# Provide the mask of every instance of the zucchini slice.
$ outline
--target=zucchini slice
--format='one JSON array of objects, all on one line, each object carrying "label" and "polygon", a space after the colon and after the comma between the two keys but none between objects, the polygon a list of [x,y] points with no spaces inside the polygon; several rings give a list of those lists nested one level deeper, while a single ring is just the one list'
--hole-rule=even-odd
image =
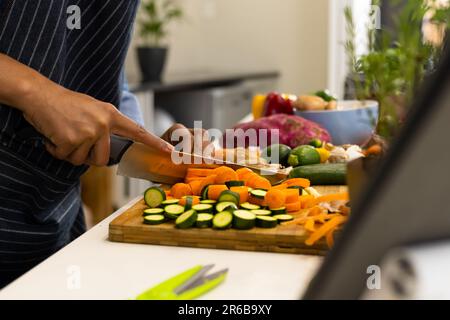
[{"label": "zucchini slice", "polygon": [[197,215],[196,227],[199,228],[208,228],[212,227],[212,224],[214,217],[212,214],[202,213]]},{"label": "zucchini slice", "polygon": [[221,212],[229,210],[229,211],[233,211],[238,209],[237,205],[233,202],[221,202],[216,205],[216,210],[217,212]]},{"label": "zucchini slice", "polygon": [[213,206],[209,204],[197,204],[199,205],[195,205],[191,208],[193,209],[199,213],[212,213],[213,211]]},{"label": "zucchini slice", "polygon": [[265,190],[259,189],[255,189],[257,190],[253,190],[249,193],[253,196],[258,199],[265,199],[265,197],[267,193],[267,191]]},{"label": "zucchini slice", "polygon": [[233,214],[227,211],[223,211],[225,212],[221,212],[214,216],[213,223],[213,227],[214,229],[223,230],[230,228],[232,224],[233,220]]},{"label": "zucchini slice", "polygon": [[186,199],[184,208],[185,210],[186,211],[191,210],[193,205],[193,201],[194,201],[192,196],[185,196],[184,198]]},{"label": "zucchini slice", "polygon": [[224,184],[229,188],[234,187],[238,187],[245,186],[245,182],[243,181],[229,181]]},{"label": "zucchini slice", "polygon": [[165,221],[165,217],[162,215],[150,215],[144,217],[144,224],[149,225],[159,225],[164,223]]},{"label": "zucchini slice", "polygon": [[144,194],[144,200],[147,205],[151,208],[155,208],[161,206],[162,202],[166,200],[166,195],[163,189],[162,189],[158,187],[152,187],[148,189],[147,189]]},{"label": "zucchini slice", "polygon": [[179,202],[179,200],[177,199],[169,199],[171,200],[166,200],[161,203],[161,206],[164,207],[168,206],[169,205],[178,204]]},{"label": "zucchini slice", "polygon": [[165,214],[165,216],[169,219],[174,220],[178,218],[179,216],[185,212],[185,208],[183,206],[179,205],[169,205],[164,208]]},{"label": "zucchini slice", "polygon": [[247,230],[251,229],[255,227],[256,215],[253,213],[247,210],[237,210],[233,212],[234,219],[233,217],[233,227],[236,229],[243,230]]},{"label": "zucchini slice", "polygon": [[290,215],[286,214],[281,214],[283,215],[278,215],[272,216],[277,219],[279,223],[287,222],[290,221],[294,220],[294,217]]},{"label": "zucchini slice", "polygon": [[240,201],[240,196],[238,193],[227,190],[226,190],[222,192],[219,197],[218,202],[232,202],[236,205],[239,205]]},{"label": "zucchini slice", "polygon": [[218,202],[214,200],[203,200],[199,202],[202,204],[207,204],[214,205]]},{"label": "zucchini slice", "polygon": [[201,198],[204,200],[208,200],[208,195],[209,185],[208,185],[204,187],[201,192]]},{"label": "zucchini slice", "polygon": [[251,212],[257,216],[271,216],[272,214],[273,213],[269,210],[257,209],[259,210],[251,210]]},{"label": "zucchini slice", "polygon": [[283,208],[271,209],[272,214],[275,215],[285,215],[287,212],[285,207],[281,207]]},{"label": "zucchini slice", "polygon": [[269,216],[257,216],[256,219],[256,226],[260,228],[276,228],[278,224],[278,220],[276,218]]},{"label": "zucchini slice", "polygon": [[143,216],[156,215],[163,215],[164,213],[164,209],[158,208],[152,208],[150,209],[145,209],[143,212]]},{"label": "zucchini slice", "polygon": [[257,210],[261,208],[259,205],[257,205],[246,202],[247,203],[244,203],[240,205],[242,209],[249,210]]},{"label": "zucchini slice", "polygon": [[198,215],[196,211],[194,210],[189,210],[178,217],[175,222],[177,228],[182,229],[187,229],[193,227],[196,223]]}]

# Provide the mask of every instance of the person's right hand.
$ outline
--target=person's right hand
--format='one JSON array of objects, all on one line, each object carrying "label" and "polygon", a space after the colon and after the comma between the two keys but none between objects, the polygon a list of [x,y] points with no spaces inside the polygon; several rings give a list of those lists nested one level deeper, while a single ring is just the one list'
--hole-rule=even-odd
[{"label": "person's right hand", "polygon": [[75,165],[88,164],[98,166],[106,166],[109,160],[110,150],[110,136],[113,134],[127,138],[131,140],[145,144],[162,152],[169,153],[174,149],[170,144],[148,132],[142,127],[118,111],[113,105],[99,101],[89,96],[68,90],[59,86],[52,86],[41,91],[42,99],[40,105],[26,108],[23,111],[25,119],[48,140],[46,144],[47,151],[58,159],[67,161]]}]

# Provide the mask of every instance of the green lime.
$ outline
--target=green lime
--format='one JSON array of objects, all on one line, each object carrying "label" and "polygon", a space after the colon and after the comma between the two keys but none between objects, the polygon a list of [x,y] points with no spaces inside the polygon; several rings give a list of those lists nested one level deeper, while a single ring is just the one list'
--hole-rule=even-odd
[{"label": "green lime", "polygon": [[292,151],[288,159],[288,162],[290,166],[296,167],[300,166],[309,165],[320,164],[321,160],[319,152],[313,147],[308,145],[304,145],[296,148]]}]

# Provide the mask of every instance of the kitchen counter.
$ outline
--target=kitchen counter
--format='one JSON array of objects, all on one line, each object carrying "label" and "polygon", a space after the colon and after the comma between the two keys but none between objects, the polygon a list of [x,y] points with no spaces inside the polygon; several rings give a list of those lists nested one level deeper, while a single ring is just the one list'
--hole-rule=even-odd
[{"label": "kitchen counter", "polygon": [[203,297],[205,299],[259,299],[263,300],[278,299],[299,299],[319,266],[322,258],[313,256],[202,249],[115,243],[108,241],[108,225],[112,220],[134,204],[139,199],[135,199],[126,206],[110,216],[78,239],[33,269],[0,292],[0,300],[11,299],[125,299],[132,298],[155,285],[187,269],[200,264],[216,264],[217,269],[230,268],[227,280],[222,285]]}]

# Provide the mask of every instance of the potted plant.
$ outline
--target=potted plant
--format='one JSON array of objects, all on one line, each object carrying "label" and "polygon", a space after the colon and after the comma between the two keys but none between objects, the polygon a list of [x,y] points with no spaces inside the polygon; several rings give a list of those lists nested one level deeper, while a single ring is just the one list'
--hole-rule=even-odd
[{"label": "potted plant", "polygon": [[167,28],[170,23],[183,17],[183,12],[180,6],[173,0],[143,0],[141,14],[139,21],[139,32],[142,43],[137,49],[138,59],[140,67],[143,77],[143,81],[160,81],[167,60],[168,48],[165,40],[168,34]]}]

